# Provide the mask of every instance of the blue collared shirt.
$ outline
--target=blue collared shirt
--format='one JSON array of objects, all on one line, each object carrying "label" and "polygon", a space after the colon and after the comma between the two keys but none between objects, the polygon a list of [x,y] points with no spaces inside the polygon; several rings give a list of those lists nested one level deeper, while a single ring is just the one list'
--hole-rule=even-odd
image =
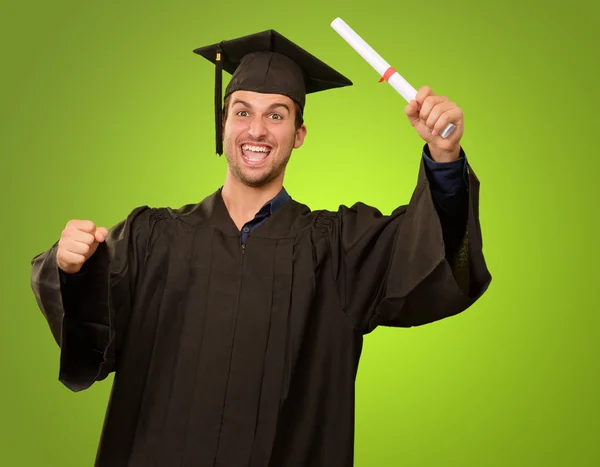
[{"label": "blue collared shirt", "polygon": [[246,243],[249,233],[262,224],[273,214],[288,201],[292,198],[283,187],[278,195],[263,205],[252,220],[246,223],[242,228],[241,232],[242,240],[242,244]]}]

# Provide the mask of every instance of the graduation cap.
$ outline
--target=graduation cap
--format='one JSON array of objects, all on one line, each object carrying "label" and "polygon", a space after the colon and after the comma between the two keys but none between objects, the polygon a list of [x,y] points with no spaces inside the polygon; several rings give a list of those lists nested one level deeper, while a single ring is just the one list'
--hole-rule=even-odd
[{"label": "graduation cap", "polygon": [[[306,94],[341,87],[352,85],[350,80],[276,31],[267,30],[261,32],[195,49],[194,53],[202,56],[216,65],[215,74],[215,109],[217,154],[222,155],[222,99],[239,90],[286,95],[299,105],[304,112]],[[222,97],[222,69],[233,75]]]}]

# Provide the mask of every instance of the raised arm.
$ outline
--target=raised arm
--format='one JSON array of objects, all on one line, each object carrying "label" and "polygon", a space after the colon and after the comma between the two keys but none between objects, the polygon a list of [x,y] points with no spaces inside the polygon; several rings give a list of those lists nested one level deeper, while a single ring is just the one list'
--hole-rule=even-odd
[{"label": "raised arm", "polygon": [[49,249],[32,259],[31,286],[39,307],[46,319],[53,335],[61,350],[59,380],[73,391],[79,391],[87,388],[97,381],[105,378],[114,368],[115,351],[120,344],[131,308],[142,261],[149,223],[148,218],[149,208],[141,207],[133,211],[126,219],[109,230],[98,228],[90,221],[71,221],[63,231],[60,239]]}]

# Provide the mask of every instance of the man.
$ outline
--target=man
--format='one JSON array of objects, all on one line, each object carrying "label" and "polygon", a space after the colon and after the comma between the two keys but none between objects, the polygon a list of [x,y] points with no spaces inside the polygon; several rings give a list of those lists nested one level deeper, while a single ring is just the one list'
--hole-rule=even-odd
[{"label": "man", "polygon": [[[177,209],[139,207],[109,231],[89,221],[70,220],[56,245],[33,259],[32,288],[61,350],[59,379],[72,391],[82,391],[114,371],[114,383],[96,462],[97,466],[349,467],[353,465],[354,385],[363,335],[382,325],[404,327],[426,324],[462,312],[483,294],[491,279],[483,258],[478,215],[478,182],[468,165],[459,141],[463,133],[462,111],[453,103],[424,87],[405,110],[409,121],[425,142],[417,185],[409,204],[399,207],[388,217],[361,203],[331,211],[314,211],[292,199],[283,187],[285,168],[293,149],[301,146],[307,131],[302,117],[307,93],[350,85],[350,81],[276,32],[267,31],[195,50],[216,64],[217,153],[225,152],[228,168],[224,186],[199,203]],[[220,73],[223,69],[233,74],[226,91],[224,111],[221,117]],[[441,138],[438,132],[450,122],[457,126],[449,138]]]}]

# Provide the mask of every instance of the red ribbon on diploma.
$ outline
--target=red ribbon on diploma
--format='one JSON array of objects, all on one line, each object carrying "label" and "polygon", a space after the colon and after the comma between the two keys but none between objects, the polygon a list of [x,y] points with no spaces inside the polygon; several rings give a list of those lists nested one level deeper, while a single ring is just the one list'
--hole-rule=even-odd
[{"label": "red ribbon on diploma", "polygon": [[384,81],[388,81],[389,79],[396,71],[393,67],[389,67],[385,72],[379,81],[380,83]]}]

